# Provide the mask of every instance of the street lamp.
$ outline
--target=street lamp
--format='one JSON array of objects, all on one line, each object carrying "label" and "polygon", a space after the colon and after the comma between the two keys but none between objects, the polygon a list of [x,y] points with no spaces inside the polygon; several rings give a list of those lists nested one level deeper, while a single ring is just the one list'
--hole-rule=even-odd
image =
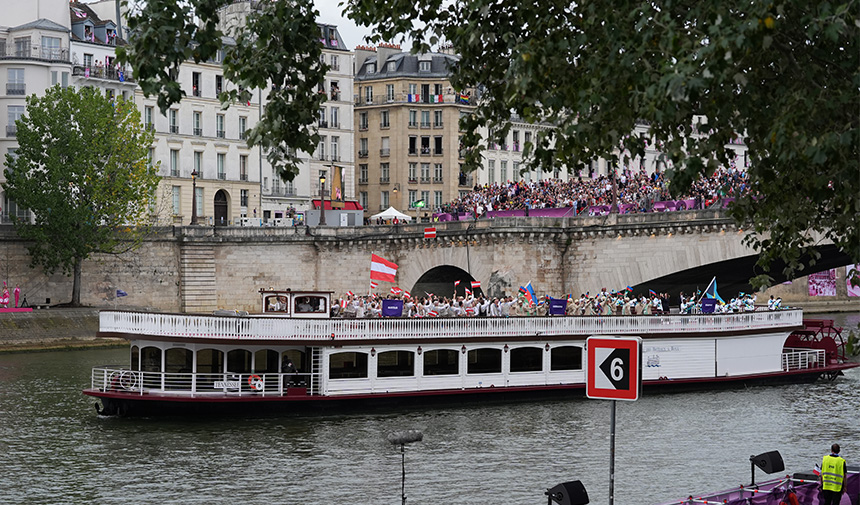
[{"label": "street lamp", "polygon": [[325,205],[325,191],[326,173],[321,170],[319,178],[321,197],[321,213],[319,223],[320,226],[326,226]]},{"label": "street lamp", "polygon": [[200,174],[195,170],[191,172],[192,182],[192,202],[191,225],[198,225],[197,210],[196,184],[196,177]]}]

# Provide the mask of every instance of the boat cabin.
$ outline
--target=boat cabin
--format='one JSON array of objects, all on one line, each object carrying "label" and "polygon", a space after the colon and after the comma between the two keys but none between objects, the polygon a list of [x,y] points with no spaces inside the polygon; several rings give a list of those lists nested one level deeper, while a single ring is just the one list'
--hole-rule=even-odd
[{"label": "boat cabin", "polygon": [[262,303],[261,312],[265,315],[296,318],[330,318],[332,291],[303,291],[260,289]]}]

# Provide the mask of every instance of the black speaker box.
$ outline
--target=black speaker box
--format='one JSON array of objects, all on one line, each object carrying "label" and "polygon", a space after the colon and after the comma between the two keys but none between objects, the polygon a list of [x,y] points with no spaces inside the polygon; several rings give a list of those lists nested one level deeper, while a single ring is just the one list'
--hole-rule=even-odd
[{"label": "black speaker box", "polygon": [[783,471],[785,469],[783,459],[778,451],[773,451],[764,453],[751,457],[751,461],[765,473],[770,474]]},{"label": "black speaker box", "polygon": [[573,481],[562,483],[548,490],[547,493],[552,501],[560,505],[586,505],[590,502],[587,493],[581,481]]}]

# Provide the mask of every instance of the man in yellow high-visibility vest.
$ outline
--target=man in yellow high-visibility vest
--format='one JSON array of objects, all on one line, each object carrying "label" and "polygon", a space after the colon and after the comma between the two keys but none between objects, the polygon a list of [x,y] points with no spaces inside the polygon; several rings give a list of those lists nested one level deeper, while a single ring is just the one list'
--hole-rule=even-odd
[{"label": "man in yellow high-visibility vest", "polygon": [[846,463],[844,459],[839,456],[840,448],[838,444],[834,443],[831,447],[831,454],[824,456],[821,467],[820,485],[822,498],[821,505],[839,505],[844,488],[846,477]]}]

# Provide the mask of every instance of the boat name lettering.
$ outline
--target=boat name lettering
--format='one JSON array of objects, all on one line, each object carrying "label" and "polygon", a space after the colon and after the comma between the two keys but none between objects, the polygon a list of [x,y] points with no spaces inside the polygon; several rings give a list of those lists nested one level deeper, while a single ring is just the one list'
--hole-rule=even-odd
[{"label": "boat name lettering", "polygon": [[215,381],[214,388],[219,389],[228,388],[239,389],[240,385],[239,381]]},{"label": "boat name lettering", "polygon": [[676,352],[681,350],[679,346],[665,346],[661,347],[657,346],[649,346],[644,349],[644,352]]}]

